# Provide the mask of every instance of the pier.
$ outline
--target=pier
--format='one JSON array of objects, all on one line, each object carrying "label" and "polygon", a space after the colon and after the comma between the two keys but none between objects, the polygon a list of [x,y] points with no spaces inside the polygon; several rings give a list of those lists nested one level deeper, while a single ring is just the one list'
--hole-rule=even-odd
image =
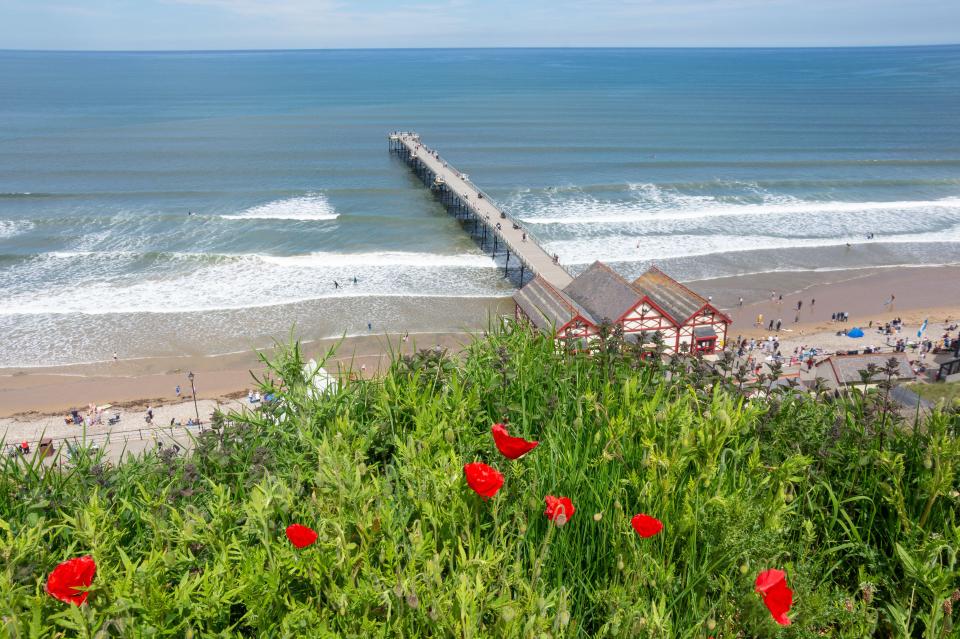
[{"label": "pier", "polygon": [[425,146],[416,132],[395,132],[388,136],[390,152],[404,160],[414,172],[435,194],[448,211],[463,223],[464,228],[474,237],[484,252],[489,252],[494,259],[504,257],[504,276],[521,287],[538,274],[559,291],[572,281],[571,275],[531,237],[529,233],[503,210],[495,201],[470,181],[466,175],[447,163],[435,150]]}]

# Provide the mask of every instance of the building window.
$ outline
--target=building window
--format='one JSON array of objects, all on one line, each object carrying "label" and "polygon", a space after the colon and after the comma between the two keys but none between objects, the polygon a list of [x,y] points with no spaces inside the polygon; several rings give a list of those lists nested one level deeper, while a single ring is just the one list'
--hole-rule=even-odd
[{"label": "building window", "polygon": [[716,348],[716,337],[699,339],[698,339],[696,343],[696,348],[697,352],[703,353],[707,354],[715,352]]}]

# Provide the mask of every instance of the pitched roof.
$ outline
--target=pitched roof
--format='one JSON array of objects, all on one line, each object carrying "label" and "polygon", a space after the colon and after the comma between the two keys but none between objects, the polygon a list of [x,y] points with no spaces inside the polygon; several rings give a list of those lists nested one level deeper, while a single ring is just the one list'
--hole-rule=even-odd
[{"label": "pitched roof", "polygon": [[606,319],[615,322],[630,309],[637,305],[641,297],[633,287],[621,276],[598,260],[566,286],[562,291],[599,321]]},{"label": "pitched roof", "polygon": [[512,296],[514,300],[536,327],[542,330],[552,330],[560,328],[578,315],[582,316],[588,322],[595,323],[589,313],[582,308],[566,295],[549,284],[542,277],[537,276]]},{"label": "pitched roof", "polygon": [[906,353],[899,352],[850,355],[835,355],[816,363],[816,367],[829,366],[833,378],[840,384],[863,383],[859,371],[866,370],[869,364],[873,364],[877,367],[878,373],[870,380],[875,383],[885,379],[885,375],[878,371],[884,367],[891,358],[896,359],[898,367],[892,379],[896,380],[913,379],[915,376]]},{"label": "pitched roof", "polygon": [[634,281],[632,285],[637,291],[646,296],[664,311],[679,325],[684,323],[706,305],[710,302],[678,282],[655,267],[651,267]]}]

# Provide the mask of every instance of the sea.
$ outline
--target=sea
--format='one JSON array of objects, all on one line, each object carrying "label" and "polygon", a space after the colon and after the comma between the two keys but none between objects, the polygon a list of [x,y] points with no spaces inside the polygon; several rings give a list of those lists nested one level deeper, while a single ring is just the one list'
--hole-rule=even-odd
[{"label": "sea", "polygon": [[683,281],[743,274],[960,263],[960,46],[906,48],[794,49],[514,49],[104,53],[0,51],[0,367],[45,366],[138,357],[217,354],[267,345],[275,340],[403,331],[414,333],[486,326],[492,303],[511,295],[511,284],[402,162],[388,153],[387,134],[412,129],[506,208],[540,244],[576,272],[601,259],[630,278],[654,263]]}]

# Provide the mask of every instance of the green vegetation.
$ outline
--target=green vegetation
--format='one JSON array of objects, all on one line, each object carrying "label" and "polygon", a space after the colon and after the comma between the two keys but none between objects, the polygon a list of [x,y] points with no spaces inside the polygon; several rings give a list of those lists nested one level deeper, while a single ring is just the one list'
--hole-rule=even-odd
[{"label": "green vegetation", "polygon": [[[767,393],[769,378],[749,387],[725,359],[714,365],[696,359],[648,360],[610,335],[594,355],[557,352],[551,340],[508,329],[475,342],[461,358],[426,352],[397,361],[383,379],[348,383],[332,394],[314,396],[296,345],[274,360],[262,391],[279,393],[279,401],[265,411],[218,420],[187,455],[166,451],[113,467],[92,456],[63,471],[8,459],[0,477],[0,619],[5,636],[370,637],[957,637],[960,534],[958,515],[959,415],[938,411],[915,428],[887,404],[885,384],[848,400],[801,396],[788,386]],[[77,607],[44,594],[45,576],[61,561],[89,553],[98,569],[86,605]],[[777,626],[754,591],[754,578],[768,567],[784,569],[794,594],[791,626]],[[462,466],[482,460],[502,471],[506,481],[496,497],[484,502],[465,485]],[[540,440],[540,446],[514,462],[500,456],[490,436],[491,423],[508,421],[511,434]],[[543,515],[547,495],[570,497],[577,511],[562,528]],[[290,523],[306,524],[320,533],[316,543],[300,551],[286,540],[283,529]],[[630,518],[641,511],[664,521],[663,532],[643,540],[631,529]]]},{"label": "green vegetation", "polygon": [[907,387],[921,397],[936,403],[943,402],[946,407],[954,406],[958,402],[960,402],[960,382],[951,382],[947,383],[919,383],[911,384]]}]

